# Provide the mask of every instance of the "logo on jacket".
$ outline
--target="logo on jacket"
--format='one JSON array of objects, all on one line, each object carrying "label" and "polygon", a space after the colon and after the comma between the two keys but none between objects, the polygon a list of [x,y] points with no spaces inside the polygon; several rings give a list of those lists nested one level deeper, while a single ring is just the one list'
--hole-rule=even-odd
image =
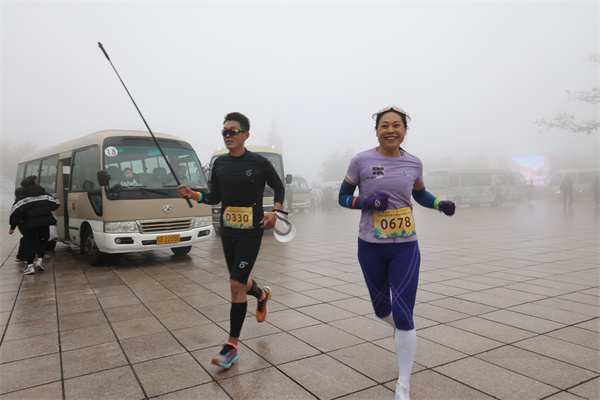
[{"label": "logo on jacket", "polygon": [[372,176],[368,179],[378,179],[383,178],[385,174],[385,170],[384,167],[380,166],[372,166]]},{"label": "logo on jacket", "polygon": [[241,261],[239,265],[240,270],[241,269],[245,268],[248,264],[249,263],[245,261]]},{"label": "logo on jacket", "polygon": [[162,206],[164,207],[162,208],[165,213],[171,213],[174,209],[175,208],[171,205],[164,205],[166,206]]},{"label": "logo on jacket", "polygon": [[247,176],[251,176],[252,174],[252,170],[247,170],[245,171],[246,175]]}]

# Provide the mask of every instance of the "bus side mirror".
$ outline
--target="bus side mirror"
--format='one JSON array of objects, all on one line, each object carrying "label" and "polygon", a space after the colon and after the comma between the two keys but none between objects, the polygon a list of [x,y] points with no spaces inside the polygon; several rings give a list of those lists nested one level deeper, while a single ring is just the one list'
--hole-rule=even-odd
[{"label": "bus side mirror", "polygon": [[106,170],[101,170],[97,172],[97,178],[100,185],[101,186],[108,186],[110,182],[111,177]]},{"label": "bus side mirror", "polygon": [[292,180],[292,176],[291,174],[287,174],[285,179],[285,183],[289,185],[290,183],[291,185]]}]

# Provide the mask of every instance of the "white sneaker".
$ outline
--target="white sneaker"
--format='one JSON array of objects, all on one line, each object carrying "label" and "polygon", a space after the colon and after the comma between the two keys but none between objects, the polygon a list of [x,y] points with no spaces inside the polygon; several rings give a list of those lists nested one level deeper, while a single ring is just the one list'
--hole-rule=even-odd
[{"label": "white sneaker", "polygon": [[409,386],[399,382],[397,382],[395,392],[395,400],[410,400],[410,391]]},{"label": "white sneaker", "polygon": [[38,259],[35,263],[35,267],[37,271],[42,272],[44,271],[44,268],[42,263],[42,259]]},{"label": "white sneaker", "polygon": [[33,274],[35,273],[34,265],[33,264],[29,264],[27,269],[23,271],[23,273],[24,275]]}]

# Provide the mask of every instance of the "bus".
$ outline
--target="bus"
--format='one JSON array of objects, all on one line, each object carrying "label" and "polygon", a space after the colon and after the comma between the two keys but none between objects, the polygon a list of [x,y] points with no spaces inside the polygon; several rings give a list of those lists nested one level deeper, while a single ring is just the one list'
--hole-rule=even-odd
[{"label": "bus", "polygon": [[454,168],[450,169],[442,169],[431,171],[425,176],[425,187],[438,197],[451,200],[458,206],[465,205],[478,206],[482,204],[489,204],[493,206],[499,206],[506,200],[517,200],[521,192],[520,188],[526,185],[524,178],[521,174],[515,174],[508,168]]},{"label": "bus", "polygon": [[311,192],[307,182],[304,177],[294,174],[293,173],[291,182],[286,189],[286,195],[291,192],[291,196],[293,203],[291,206],[289,204],[290,211],[295,211],[297,210],[302,212],[307,211],[311,208]]},{"label": "bus", "polygon": [[550,176],[550,180],[546,188],[548,196],[554,198],[561,199],[560,184],[566,176],[569,176],[573,182],[573,192],[574,198],[579,198],[592,197],[592,182],[599,176],[600,172],[598,169],[590,168],[585,169],[563,169],[554,171]]},{"label": "bus", "polygon": [[[260,155],[268,159],[274,167],[284,185],[292,183],[292,175],[285,175],[283,159],[281,152],[273,146],[257,145],[246,145],[245,148],[252,152]],[[265,212],[269,212],[273,210],[274,200],[274,191],[266,184],[263,196],[263,208]],[[212,222],[214,230],[218,235],[220,232],[220,224],[221,206],[220,203],[212,206]],[[221,156],[229,153],[228,148],[218,148],[211,156],[209,171],[212,171],[212,168],[216,159]],[[285,200],[281,208],[285,211],[287,209]]]},{"label": "bus", "polygon": [[[61,206],[56,212],[58,241],[79,246],[89,264],[94,266],[102,264],[105,255],[138,251],[157,250],[168,248],[176,255],[188,254],[193,245],[212,236],[213,231],[209,206],[195,203],[191,209],[185,199],[178,198],[177,185],[163,156],[148,132],[121,130],[104,130],[28,154],[18,164],[16,186],[27,176],[37,175],[40,186],[60,200]],[[156,133],[155,137],[173,169],[186,172],[179,180],[200,191],[206,191],[208,186],[200,161],[191,145],[182,139],[171,135]],[[132,181],[127,181],[123,173],[127,170],[128,175],[134,174]]]}]

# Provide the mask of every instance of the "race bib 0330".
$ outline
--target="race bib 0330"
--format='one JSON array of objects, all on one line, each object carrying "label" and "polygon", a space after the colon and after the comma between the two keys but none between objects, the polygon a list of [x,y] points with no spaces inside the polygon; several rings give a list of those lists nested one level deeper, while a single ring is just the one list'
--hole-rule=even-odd
[{"label": "race bib 0330", "polygon": [[223,226],[236,229],[253,229],[253,211],[252,207],[227,207],[223,213]]}]

